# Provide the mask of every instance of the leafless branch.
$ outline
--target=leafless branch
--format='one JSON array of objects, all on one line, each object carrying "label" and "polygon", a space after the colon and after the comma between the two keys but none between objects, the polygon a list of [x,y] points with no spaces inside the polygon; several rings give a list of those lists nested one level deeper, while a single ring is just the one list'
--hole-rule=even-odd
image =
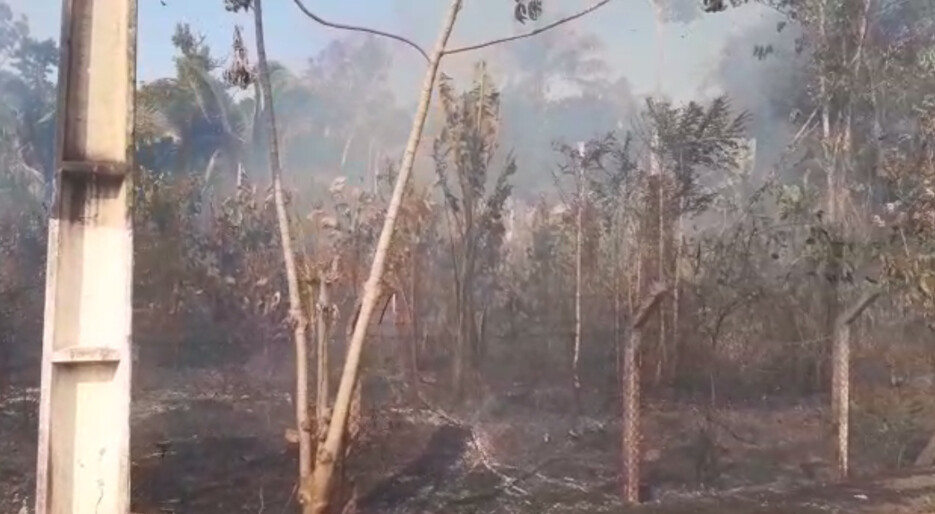
[{"label": "leafless branch", "polygon": [[517,484],[527,479],[538,475],[540,470],[546,466],[569,458],[567,455],[553,455],[542,460],[535,464],[529,469],[514,477],[510,477],[501,473],[497,472],[501,481],[499,484],[486,491],[459,498],[456,498],[451,501],[452,504],[463,504],[492,499],[502,493],[512,489],[518,489]]},{"label": "leafless branch", "polygon": [[[534,36],[589,14],[609,3],[612,0],[601,0],[593,5],[583,10],[555,21],[526,33],[497,39],[485,42],[444,51],[443,55],[447,55],[466,52],[481,49],[503,43],[510,42]],[[366,33],[395,40],[413,48],[428,62],[429,57],[426,51],[416,43],[405,37],[376,29],[328,21],[310,10],[301,0],[293,0],[297,7],[308,17],[320,24],[331,28]]]},{"label": "leafless branch", "polygon": [[395,40],[409,46],[417,51],[423,57],[426,62],[430,60],[427,52],[416,43],[404,37],[375,29],[364,27],[350,25],[328,21],[313,12],[300,0],[293,0],[296,5],[305,15],[321,25],[336,29],[361,32],[383,37]]},{"label": "leafless branch", "polygon": [[298,483],[296,483],[293,488],[280,514],[285,514],[290,506],[292,502],[293,498],[295,498],[298,487]]},{"label": "leafless branch", "polygon": [[633,319],[632,326],[634,329],[638,329],[646,322],[649,316],[662,298],[668,291],[668,287],[661,283],[656,283],[652,288],[646,297],[643,304],[637,312]]},{"label": "leafless branch", "polygon": [[842,314],[838,321],[839,324],[844,325],[849,325],[882,294],[881,289],[875,288],[866,292],[862,296],[854,306]]},{"label": "leafless branch", "polygon": [[501,38],[473,45],[455,48],[445,51],[443,55],[448,55],[476,50],[500,44],[514,41],[534,36],[589,14],[609,3],[612,0],[602,0],[587,8],[574,14],[565,17],[526,33],[508,37]]},{"label": "leafless branch", "polygon": [[816,116],[819,110],[818,108],[815,108],[803,124],[801,128],[791,140],[787,146],[791,148],[795,146],[798,142],[806,133],[811,126],[812,122]]}]

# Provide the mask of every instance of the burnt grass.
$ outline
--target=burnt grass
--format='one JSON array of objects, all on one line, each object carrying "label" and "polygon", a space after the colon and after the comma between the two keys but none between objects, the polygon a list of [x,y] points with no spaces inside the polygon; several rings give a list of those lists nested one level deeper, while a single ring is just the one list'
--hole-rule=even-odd
[{"label": "burnt grass", "polygon": [[[840,485],[791,478],[795,474],[776,462],[783,458],[777,444],[756,453],[748,447],[728,474],[734,476],[702,491],[689,478],[688,466],[674,451],[664,452],[657,460],[647,456],[645,472],[654,482],[656,500],[634,509],[618,503],[619,479],[616,469],[618,434],[610,424],[590,430],[579,425],[559,426],[559,416],[514,414],[517,418],[467,423],[429,409],[385,408],[378,417],[364,413],[362,434],[347,468],[354,482],[345,484],[345,491],[353,491],[357,513],[567,513],[632,512],[662,514],[702,513],[801,514],[834,512],[887,514],[935,512],[935,472],[923,471],[892,473],[862,478]],[[282,387],[233,385],[215,372],[202,377],[198,373],[172,378],[173,388],[138,388],[134,398],[132,444],[132,511],[141,514],[182,514],[281,513],[296,512],[296,450],[283,438],[293,413],[289,395]],[[34,481],[37,392],[34,388],[7,385],[0,395],[0,513],[31,512]],[[647,447],[652,447],[655,432],[673,431],[672,440],[657,442],[671,448],[674,441],[687,436],[678,432],[680,410],[647,414]],[[792,441],[785,449],[810,443]],[[798,423],[794,414],[787,414],[789,424]],[[769,417],[764,426],[777,422]]]}]

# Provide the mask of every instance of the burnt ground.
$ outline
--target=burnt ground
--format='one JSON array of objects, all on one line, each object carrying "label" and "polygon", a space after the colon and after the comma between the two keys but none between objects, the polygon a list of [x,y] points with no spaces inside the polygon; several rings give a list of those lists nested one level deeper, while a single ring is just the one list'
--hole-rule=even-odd
[{"label": "burnt ground", "polygon": [[[531,415],[511,411],[512,418],[474,413],[469,424],[435,410],[394,408],[365,423],[366,428],[350,468],[357,482],[358,512],[387,513],[561,513],[638,512],[658,514],[706,513],[801,514],[833,512],[867,514],[916,514],[935,512],[935,470],[898,473],[858,479],[846,484],[820,485],[802,475],[805,468],[799,456],[812,453],[815,413],[809,408],[770,409],[746,416],[740,411],[724,415],[733,435],[724,438],[731,454],[712,489],[700,493],[678,443],[689,438],[687,408],[663,407],[646,415],[647,457],[646,472],[654,483],[656,500],[636,509],[625,509],[617,502],[616,439],[613,423],[590,420],[569,424],[559,413]],[[277,514],[295,511],[295,451],[283,438],[293,412],[288,395],[276,387],[233,385],[214,374],[180,376],[166,383],[180,384],[172,389],[144,388],[134,398],[132,451],[133,511],[143,514]],[[17,513],[32,502],[37,390],[10,387],[0,393],[0,513]]]}]

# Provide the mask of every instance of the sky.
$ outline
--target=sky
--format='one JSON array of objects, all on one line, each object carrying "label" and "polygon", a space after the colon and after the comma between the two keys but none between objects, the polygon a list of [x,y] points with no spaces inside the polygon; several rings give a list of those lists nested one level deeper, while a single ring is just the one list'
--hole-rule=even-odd
[{"label": "sky", "polygon": [[[688,23],[670,23],[663,28],[664,61],[659,65],[654,12],[649,0],[615,0],[596,12],[572,23],[565,29],[597,36],[604,43],[604,56],[615,75],[626,77],[636,94],[654,91],[661,77],[661,91],[676,100],[710,95],[711,76],[723,51],[736,51],[724,47],[732,37],[771,13],[752,5],[716,15],[699,15]],[[222,0],[139,0],[138,78],[143,82],[173,74],[171,37],[176,23],[187,23],[203,35],[219,57],[225,57],[235,25],[242,25],[246,37],[252,38],[252,20],[248,15],[225,12]],[[407,36],[426,48],[432,47],[448,2],[443,0],[304,0],[307,6],[326,19],[378,28]],[[298,69],[331,40],[341,36],[341,32],[317,24],[303,15],[291,0],[263,0],[268,53],[271,58]],[[468,0],[450,42],[456,46],[514,34],[529,29],[512,21],[512,0]],[[27,16],[34,36],[41,38],[57,38],[60,31],[61,0],[8,0],[14,11]],[[396,49],[391,84],[406,101],[407,92],[414,92],[420,83],[424,66],[415,53],[406,47]],[[544,0],[544,22],[584,8],[596,0]],[[452,57],[445,67],[466,67],[481,57],[496,61],[495,48],[486,52]],[[750,49],[742,48],[735,52],[749,58]],[[695,0],[667,0],[689,2]]]}]

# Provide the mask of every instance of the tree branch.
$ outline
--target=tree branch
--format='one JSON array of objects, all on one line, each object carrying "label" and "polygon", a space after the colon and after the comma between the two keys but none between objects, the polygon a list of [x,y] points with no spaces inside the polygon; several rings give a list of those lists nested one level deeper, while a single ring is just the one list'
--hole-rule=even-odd
[{"label": "tree branch", "polygon": [[883,293],[879,288],[873,288],[863,294],[861,298],[848,310],[842,314],[838,321],[839,325],[849,325]]},{"label": "tree branch", "polygon": [[641,328],[662,298],[668,291],[668,287],[662,283],[654,283],[649,292],[646,296],[642,305],[637,312],[634,317],[631,325],[634,330]]},{"label": "tree branch", "polygon": [[395,40],[409,46],[417,51],[423,57],[426,62],[430,60],[427,52],[416,43],[404,37],[375,29],[332,22],[328,21],[317,15],[307,8],[301,0],[293,0],[297,7],[308,17],[320,24],[331,28],[351,31],[362,32],[387,38]]},{"label": "tree branch", "polygon": [[587,15],[608,4],[612,0],[601,0],[593,5],[583,10],[531,31],[523,34],[501,38],[478,44],[450,49],[445,51],[443,55],[448,55],[481,49],[487,47],[531,37]]}]

